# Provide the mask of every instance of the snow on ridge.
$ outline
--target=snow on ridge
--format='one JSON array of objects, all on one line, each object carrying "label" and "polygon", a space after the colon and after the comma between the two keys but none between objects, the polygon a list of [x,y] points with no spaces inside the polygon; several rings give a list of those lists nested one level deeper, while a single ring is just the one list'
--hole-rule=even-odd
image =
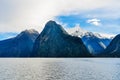
[{"label": "snow on ridge", "polygon": [[86,33],[87,31],[83,29],[78,25],[74,26],[76,27],[69,28],[65,28],[66,31],[70,34],[71,34],[78,31],[82,33]]},{"label": "snow on ridge", "polygon": [[115,35],[107,34],[103,33],[91,32],[88,31],[83,29],[78,25],[74,26],[76,27],[69,28],[65,28],[66,31],[70,34],[74,36],[82,37],[85,36],[90,37],[91,36],[95,36],[102,39],[106,38],[111,39],[115,37]]}]

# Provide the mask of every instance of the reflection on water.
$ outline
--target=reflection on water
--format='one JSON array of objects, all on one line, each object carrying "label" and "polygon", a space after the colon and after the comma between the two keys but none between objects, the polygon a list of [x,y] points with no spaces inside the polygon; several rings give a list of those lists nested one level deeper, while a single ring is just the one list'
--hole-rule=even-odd
[{"label": "reflection on water", "polygon": [[43,59],[45,58],[39,59],[12,59],[8,58],[10,59],[0,59],[0,80],[120,80],[120,59],[115,59],[111,58],[107,59],[103,58],[99,59],[99,58],[92,59],[82,58],[83,59],[75,58],[71,58],[64,59],[66,58],[62,58],[54,59],[56,58],[51,58]]}]

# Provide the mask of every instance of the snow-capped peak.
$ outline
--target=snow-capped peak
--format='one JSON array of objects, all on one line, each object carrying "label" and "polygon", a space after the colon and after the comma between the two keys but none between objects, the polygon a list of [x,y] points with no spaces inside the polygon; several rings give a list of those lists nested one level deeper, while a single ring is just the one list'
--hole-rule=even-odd
[{"label": "snow-capped peak", "polygon": [[79,25],[75,25],[77,26],[70,28],[66,28],[66,31],[70,34],[74,36],[77,36],[82,38],[84,36],[91,37],[92,36],[104,39],[107,38],[111,38],[115,36],[113,35],[106,34],[100,33],[95,33],[82,29]]},{"label": "snow-capped peak", "polygon": [[78,25],[74,26],[76,27],[68,28],[66,28],[66,31],[70,34],[72,35],[81,37],[82,36],[86,33],[87,33],[87,31],[83,29]]}]

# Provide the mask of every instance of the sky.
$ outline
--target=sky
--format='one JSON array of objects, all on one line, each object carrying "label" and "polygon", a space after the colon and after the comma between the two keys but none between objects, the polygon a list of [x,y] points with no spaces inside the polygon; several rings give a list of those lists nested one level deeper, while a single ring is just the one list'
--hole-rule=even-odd
[{"label": "sky", "polygon": [[116,35],[119,34],[120,30],[120,0],[0,0],[0,32],[20,32],[26,29],[30,29],[33,28],[40,32],[41,32],[45,25],[47,21],[52,20],[54,20],[61,24],[65,28],[72,28],[77,24],[79,24],[81,28],[93,32],[103,33],[112,35]]},{"label": "sky", "polygon": [[17,36],[18,33],[10,32],[4,32],[6,33],[0,32],[0,41],[3,40],[10,38],[12,38],[16,36]]}]

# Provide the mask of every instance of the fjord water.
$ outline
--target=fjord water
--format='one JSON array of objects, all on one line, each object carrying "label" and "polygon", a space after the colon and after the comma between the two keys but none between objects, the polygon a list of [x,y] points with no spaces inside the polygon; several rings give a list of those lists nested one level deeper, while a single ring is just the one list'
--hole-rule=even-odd
[{"label": "fjord water", "polygon": [[120,59],[116,58],[34,58],[36,59],[32,58],[6,58],[8,59],[1,58],[0,61],[0,80],[120,80]]}]

